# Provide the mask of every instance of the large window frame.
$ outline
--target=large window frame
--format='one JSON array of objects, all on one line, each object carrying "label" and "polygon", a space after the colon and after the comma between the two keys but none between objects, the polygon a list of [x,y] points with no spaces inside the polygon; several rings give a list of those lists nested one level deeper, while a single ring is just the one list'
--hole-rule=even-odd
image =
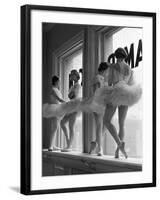
[{"label": "large window frame", "polygon": [[[101,61],[99,63],[102,61],[106,62],[107,60],[108,62],[108,57],[106,60],[105,55],[106,54],[108,54],[104,51],[106,51],[106,47],[105,46],[106,40],[107,40],[114,34],[118,32],[124,28],[130,28],[128,27],[100,27],[98,31],[97,29],[98,34],[97,32],[98,42],[98,46],[99,56]],[[104,149],[106,152],[107,154],[107,145],[106,140],[107,142],[107,136],[106,134],[103,136],[104,138],[103,142],[104,141],[103,145]],[[137,159],[137,162],[141,162],[139,161],[143,158],[136,157],[138,158],[134,158]],[[116,144],[114,145],[115,147],[116,149]],[[109,52],[109,49],[108,50]]]},{"label": "large window frame", "polygon": [[[83,97],[91,96],[92,92],[90,86],[90,82],[88,82],[88,76],[90,79],[95,76],[97,72],[99,62],[106,61],[104,57],[104,41],[106,36],[109,36],[108,37],[113,34],[122,29],[122,27],[113,27],[95,26],[85,27],[84,31],[82,31],[66,42],[59,48],[55,51],[53,53],[53,60],[52,73],[55,74],[60,75],[62,71],[61,72],[62,67],[61,64],[63,59],[68,56],[72,54],[75,51],[81,48],[83,48],[83,66],[85,66],[85,68],[83,68]],[[90,143],[95,135],[94,127],[95,125],[94,118],[91,114],[83,113],[83,124],[82,122],[83,130],[83,153],[89,153]],[[61,146],[61,142],[63,142],[61,134],[59,134],[58,137],[57,141],[58,141],[57,145]],[[141,163],[141,159],[137,159],[137,163]],[[118,162],[123,163],[123,160],[119,160]],[[129,162],[132,164],[132,158]],[[106,155],[104,159],[108,159]],[[92,136],[90,133],[93,132]]]},{"label": "large window frame", "polygon": [[[63,60],[68,57],[75,53],[77,51],[81,49],[83,53],[83,47],[84,36],[84,32],[82,31],[76,35],[69,40],[64,43],[57,49],[53,52],[53,61],[52,70],[52,74],[56,74],[60,77],[62,77],[61,80],[61,85],[60,90],[63,91],[64,91],[64,80],[63,78],[64,74],[63,72],[64,68],[63,64]],[[58,146],[62,146],[66,145],[66,142],[64,138],[64,135],[60,129],[60,134],[57,134],[56,142]],[[82,131],[83,129],[83,114],[82,116]],[[82,142],[84,136],[82,132],[82,134]],[[82,61],[83,59],[83,54],[82,55]],[[83,143],[82,145],[82,150],[83,148]]]},{"label": "large window frame", "polygon": [[100,28],[96,30],[97,34],[98,42],[98,49],[99,63],[103,61],[107,61],[106,60],[104,57],[104,53],[105,49],[104,45],[105,41],[105,37],[108,37],[112,35],[122,29],[122,27],[111,27],[113,26],[107,27],[101,27],[103,26],[99,27]]}]

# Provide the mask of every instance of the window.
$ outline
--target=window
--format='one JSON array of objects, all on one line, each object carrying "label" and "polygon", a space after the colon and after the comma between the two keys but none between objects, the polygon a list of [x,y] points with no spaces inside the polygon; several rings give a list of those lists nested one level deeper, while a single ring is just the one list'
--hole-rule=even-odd
[{"label": "window", "polygon": [[[62,92],[63,96],[66,101],[69,101],[68,95],[69,87],[69,75],[72,69],[79,71],[80,78],[79,82],[81,85],[82,81],[82,73],[80,73],[80,72],[82,68],[82,48],[79,49],[75,49],[70,55],[68,51],[67,54],[69,55],[64,56],[61,60],[61,76],[63,81],[61,82],[63,83],[62,88]],[[77,151],[82,151],[82,113],[79,113],[76,119],[75,130],[75,136],[73,141],[72,150]],[[63,136],[62,137],[61,141],[63,148],[66,144]],[[80,97],[82,97],[82,89],[80,92]],[[61,135],[63,135],[62,130],[61,132]]]},{"label": "window", "polygon": [[[115,62],[115,57],[114,59],[113,53],[117,47],[124,47],[129,55],[128,63],[133,70],[136,78],[138,82],[142,83],[142,63],[142,28],[130,28],[108,27],[101,27],[98,29],[94,29],[92,30],[96,36],[91,39],[93,40],[90,44],[87,39],[87,42],[85,48],[88,48],[92,49],[92,52],[89,51],[89,58],[94,56],[95,62],[88,64],[88,60],[93,62],[93,59],[88,59],[83,53],[83,36],[78,37],[78,39],[75,43],[75,37],[71,42],[65,43],[65,47],[59,49],[56,57],[56,61],[57,71],[61,78],[62,84],[61,89],[64,99],[68,100],[69,83],[69,75],[72,69],[76,69],[78,71],[82,69],[83,57],[86,62],[84,74],[89,72],[87,70],[89,67],[90,71],[89,77],[93,76],[94,72],[96,75],[96,68],[101,61]],[[131,157],[138,158],[142,158],[142,98],[137,104],[129,108],[125,124],[125,134],[126,150],[130,158]],[[86,117],[87,124],[88,128],[82,123],[82,114],[77,117],[75,131],[75,135],[73,145],[73,150],[87,152],[87,150],[82,148],[83,144],[89,146],[95,135],[95,130],[91,131],[93,133],[88,135],[81,132],[82,130],[86,132],[91,129],[94,129],[94,121],[93,116]],[[116,144],[106,128],[104,136],[103,145],[104,154],[113,156],[116,148]],[[60,133],[58,139],[58,143],[62,148],[66,146],[66,142],[64,138],[64,135],[60,129]],[[114,114],[113,121],[118,131],[118,113]],[[90,79],[88,81],[85,76],[85,84],[88,86],[84,89],[88,92],[90,91]],[[82,75],[80,72],[80,80],[80,84],[82,81]],[[89,66],[95,66],[95,68],[91,70]],[[88,45],[95,43],[92,48]],[[98,45],[99,50],[95,49]],[[85,137],[83,139],[83,133]],[[97,41],[94,39],[97,38]]]},{"label": "window", "polygon": [[[128,54],[130,59],[126,60],[134,72],[136,80],[140,83],[142,83],[142,72],[143,74],[142,67],[142,29],[140,28],[123,28],[116,31],[115,31],[110,34],[105,34],[104,37],[104,42],[103,46],[104,52],[104,60],[106,60],[112,63],[116,61],[113,54],[115,50],[119,47],[121,47],[125,48]],[[129,108],[125,124],[125,136],[126,150],[129,156],[130,157],[142,158],[142,98],[137,104]],[[108,131],[106,130],[107,134],[104,134],[104,152],[105,154],[114,155],[116,145]],[[117,110],[113,118],[113,122],[116,126],[116,127],[118,131],[118,113]]]},{"label": "window", "polygon": [[[106,156],[100,157],[83,154],[89,152],[91,140],[95,140],[96,135],[95,130],[95,120],[93,114],[84,113],[79,115],[76,120],[75,135],[72,148],[73,150],[82,152],[82,155],[77,152],[53,152],[43,151],[43,157],[44,161],[43,174],[48,175],[76,174],[93,172],[93,170],[105,173],[127,171],[142,171],[142,165],[141,161],[142,155],[142,99],[137,104],[130,108],[129,108],[125,125],[125,134],[126,150],[130,159],[119,159],[121,160],[114,159],[114,156],[116,145],[111,135],[106,129],[103,135],[103,151]],[[69,77],[71,70],[75,69],[79,72],[84,65],[83,72],[83,97],[89,97],[92,93],[92,89],[91,87],[93,79],[97,73],[98,64],[102,61],[116,62],[113,53],[118,47],[124,47],[129,54],[129,58],[127,61],[130,66],[134,70],[137,81],[141,83],[142,79],[142,29],[138,28],[101,27],[90,27],[84,31],[86,31],[85,38],[83,34],[73,38],[69,41],[61,46],[53,55],[53,74],[58,74],[61,79],[61,91],[65,100],[68,101],[69,81]],[[55,143],[62,148],[66,147],[66,142],[63,131],[60,128]],[[117,112],[113,118],[113,122],[118,131],[118,114]],[[82,73],[80,73],[80,78],[79,83],[82,83]]]},{"label": "window", "polygon": [[[53,52],[53,62],[52,73],[54,74],[58,74],[59,78],[60,76],[61,84],[60,89],[64,99],[69,102],[68,94],[69,90],[69,77],[70,73],[73,69],[77,70],[80,76],[79,84],[80,83],[81,85],[82,81],[82,73],[83,53],[83,41],[84,35],[83,30],[76,35],[72,37],[61,45],[60,47]],[[79,114],[76,119],[75,128],[75,132],[73,141],[72,146],[72,150],[75,151],[83,151],[83,133],[82,135],[83,123],[82,124],[83,114]],[[55,144],[61,147],[61,148],[65,148],[67,146],[65,137],[63,132],[61,128],[59,128],[58,132],[56,135],[56,139]],[[82,98],[82,87],[80,93]],[[66,124],[66,128],[68,129],[68,124]],[[69,129],[68,132],[69,134]]]}]

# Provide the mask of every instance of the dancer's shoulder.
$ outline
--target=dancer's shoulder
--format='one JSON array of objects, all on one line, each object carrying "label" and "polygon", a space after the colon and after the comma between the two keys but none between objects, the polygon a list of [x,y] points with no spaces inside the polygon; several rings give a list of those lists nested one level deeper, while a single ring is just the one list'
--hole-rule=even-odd
[{"label": "dancer's shoulder", "polygon": [[62,95],[59,89],[55,87],[52,87],[51,95],[58,95],[56,96],[61,97]]},{"label": "dancer's shoulder", "polygon": [[58,88],[52,87],[52,89],[51,93],[58,93],[59,89],[58,91]]},{"label": "dancer's shoulder", "polygon": [[126,63],[124,62],[122,63],[115,63],[111,65],[111,69],[116,71],[126,76],[130,74],[132,70],[131,70],[130,66]]},{"label": "dancer's shoulder", "polygon": [[124,75],[127,76],[131,74],[132,70],[128,64],[126,63],[124,63],[122,70]]},{"label": "dancer's shoulder", "polygon": [[78,90],[82,87],[81,86],[79,83],[75,83],[70,89],[69,91],[73,91]]},{"label": "dancer's shoulder", "polygon": [[79,83],[75,83],[74,86],[74,87],[78,89],[82,87],[81,86]]},{"label": "dancer's shoulder", "polygon": [[101,75],[99,74],[98,73],[94,79],[95,82],[100,82],[104,80],[104,77]]},{"label": "dancer's shoulder", "polygon": [[120,65],[118,63],[114,63],[110,65],[110,69],[113,70],[119,71],[120,73]]}]

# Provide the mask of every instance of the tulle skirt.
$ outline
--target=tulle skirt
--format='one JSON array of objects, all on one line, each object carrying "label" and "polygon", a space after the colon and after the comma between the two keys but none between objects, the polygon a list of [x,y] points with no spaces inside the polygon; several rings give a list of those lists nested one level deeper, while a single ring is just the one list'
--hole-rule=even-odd
[{"label": "tulle skirt", "polygon": [[80,99],[75,99],[65,103],[59,104],[43,104],[43,117],[47,118],[54,117],[60,118],[67,114],[80,111],[85,112],[94,112],[98,114],[104,114],[106,105],[107,104],[109,103],[115,106],[125,105],[127,106],[131,106],[138,102],[141,97],[142,93],[142,89],[140,85],[138,84],[131,85],[127,85],[124,81],[122,81],[117,84],[113,86],[105,86],[96,90],[93,96],[89,98],[84,99],[78,98]]},{"label": "tulle skirt", "polygon": [[107,103],[110,103],[115,106],[125,105],[127,106],[131,106],[137,103],[141,97],[142,95],[142,89],[140,84],[136,84],[130,85],[126,84],[124,81],[120,81],[120,82],[113,86],[107,86],[97,89],[95,93],[94,98],[93,100],[99,104],[101,104],[103,105]]},{"label": "tulle skirt", "polygon": [[70,113],[77,112],[82,109],[79,108],[82,101],[82,99],[78,98],[80,99],[71,100],[71,101],[59,104],[51,104],[47,103],[43,104],[42,111],[42,116],[45,118],[49,118],[54,117],[61,118],[65,115]]}]

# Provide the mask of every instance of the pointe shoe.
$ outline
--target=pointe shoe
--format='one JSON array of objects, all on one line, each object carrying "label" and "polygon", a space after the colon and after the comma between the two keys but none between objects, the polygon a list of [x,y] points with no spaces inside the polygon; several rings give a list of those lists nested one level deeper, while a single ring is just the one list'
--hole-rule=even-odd
[{"label": "pointe shoe", "polygon": [[49,147],[48,150],[49,151],[57,151],[61,150],[61,148],[54,146],[53,147]]},{"label": "pointe shoe", "polygon": [[71,152],[72,150],[72,148],[65,148],[60,150],[62,151],[60,152]]},{"label": "pointe shoe", "polygon": [[70,145],[70,140],[68,139],[66,139],[67,147]]},{"label": "pointe shoe", "polygon": [[103,150],[101,146],[98,146],[98,143],[97,146],[96,150],[97,156],[102,156],[103,154]]},{"label": "pointe shoe", "polygon": [[115,152],[115,158],[119,158],[119,149],[118,146]]},{"label": "pointe shoe", "polygon": [[103,150],[101,149],[97,152],[97,156],[103,156]]},{"label": "pointe shoe", "polygon": [[53,149],[52,148],[48,148],[48,151],[52,151]]},{"label": "pointe shoe", "polygon": [[128,156],[125,150],[125,142],[123,142],[118,146],[119,150],[121,150],[122,153],[127,160]]},{"label": "pointe shoe", "polygon": [[92,154],[96,148],[97,146],[97,142],[93,141],[91,143],[89,154]]}]

